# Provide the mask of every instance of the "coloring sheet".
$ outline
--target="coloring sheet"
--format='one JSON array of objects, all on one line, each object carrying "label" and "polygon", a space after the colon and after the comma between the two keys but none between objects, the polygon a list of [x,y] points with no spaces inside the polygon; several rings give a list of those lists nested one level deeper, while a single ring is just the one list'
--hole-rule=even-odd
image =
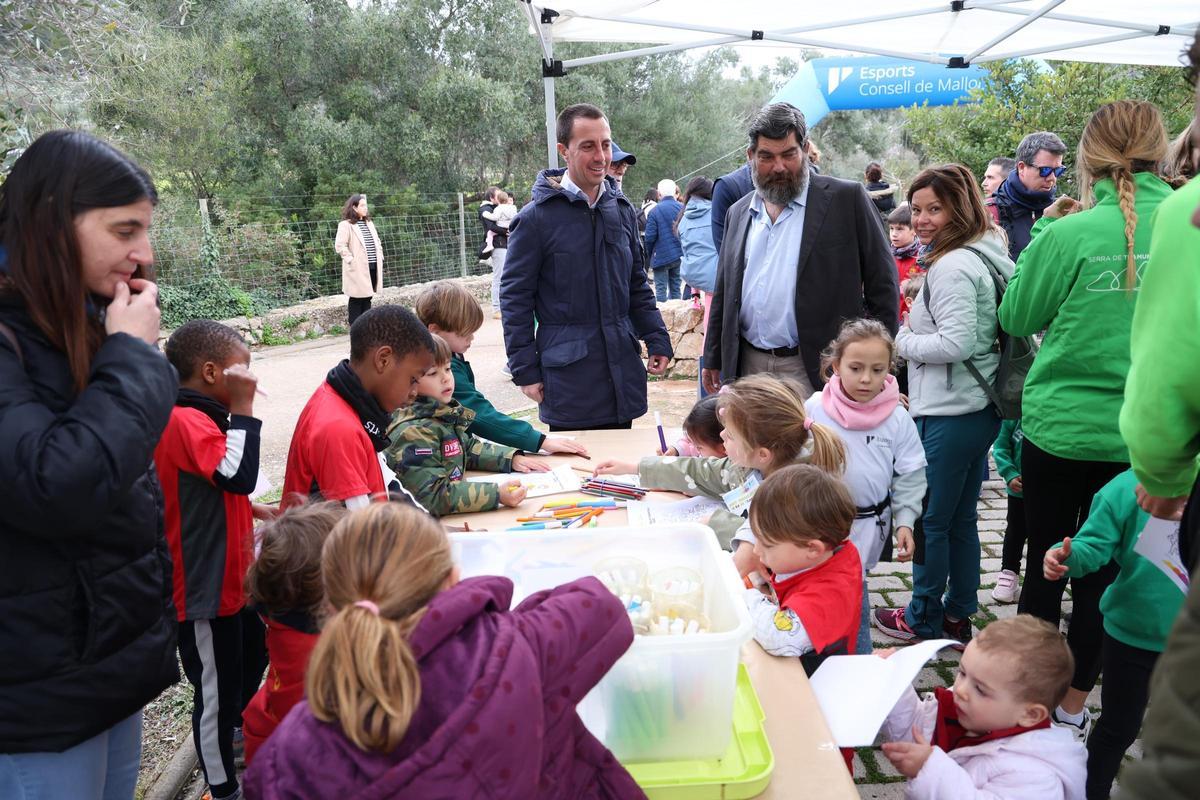
[{"label": "coloring sheet", "polygon": [[1146,558],[1170,578],[1180,591],[1186,594],[1189,587],[1189,577],[1183,565],[1179,549],[1180,522],[1151,517],[1144,528],[1134,546],[1134,551]]},{"label": "coloring sheet", "polygon": [[871,746],[883,723],[904,692],[909,688],[925,663],[940,650],[955,643],[947,638],[927,641],[899,649],[886,659],[871,655],[832,656],[826,659],[812,676],[810,683],[837,745],[841,747]]},{"label": "coloring sheet", "polygon": [[533,498],[577,490],[583,485],[578,474],[568,466],[563,465],[548,472],[514,473],[495,473],[467,478],[471,482],[492,482],[500,484],[519,482],[527,488],[527,497]]},{"label": "coloring sheet", "polygon": [[714,511],[725,507],[721,501],[703,497],[693,497],[685,500],[674,502],[660,502],[630,501],[627,505],[628,519],[630,527],[650,527],[663,524],[686,522],[705,524]]}]

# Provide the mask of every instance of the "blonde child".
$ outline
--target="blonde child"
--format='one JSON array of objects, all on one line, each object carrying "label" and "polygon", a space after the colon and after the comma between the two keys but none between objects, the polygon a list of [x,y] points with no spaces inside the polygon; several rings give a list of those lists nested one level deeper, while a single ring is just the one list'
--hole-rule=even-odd
[{"label": "blonde child", "polygon": [[[845,322],[836,338],[822,356],[829,383],[804,403],[808,417],[837,431],[847,449],[845,479],[856,507],[856,517],[850,536],[861,557],[864,573],[878,563],[887,540],[895,533],[899,561],[912,559],[914,545],[912,529],[919,515],[926,488],[924,451],[915,423],[900,402],[896,378],[890,374],[895,355],[893,338],[881,323],[865,318]],[[865,592],[862,598],[862,624],[858,634],[857,653],[870,653],[869,605]]]},{"label": "blonde child", "polygon": [[434,363],[416,383],[417,399],[394,415],[387,429],[390,442],[384,453],[389,465],[397,472],[403,485],[433,515],[491,511],[501,505],[515,507],[523,501],[526,491],[519,483],[502,484],[465,481],[466,470],[481,470],[505,473],[549,470],[548,464],[513,448],[500,445],[475,437],[467,431],[475,413],[453,399],[454,385],[451,348],[442,337],[432,333]]},{"label": "blonde child", "polygon": [[531,453],[543,452],[588,455],[583,445],[569,438],[547,436],[525,421],[513,418],[500,412],[476,387],[473,371],[465,356],[484,320],[482,309],[473,295],[459,281],[447,280],[436,282],[421,292],[416,301],[415,312],[432,334],[442,336],[452,351],[451,367],[454,379],[453,398],[475,414],[467,429],[472,435]]},{"label": "blonde child", "polygon": [[1101,717],[1088,736],[1087,712],[1075,725],[1061,706],[1053,710],[1053,719],[1079,736],[1086,736],[1088,755],[1087,798],[1107,798],[1126,751],[1138,736],[1148,700],[1149,680],[1185,596],[1153,562],[1133,550],[1151,516],[1138,506],[1136,491],[1139,483],[1132,469],[1124,471],[1096,494],[1086,521],[1075,536],[1046,551],[1042,572],[1047,581],[1084,577],[1116,560],[1121,570],[1102,596],[1098,607],[1103,615],[1104,637],[1099,665],[1079,665],[1089,671],[1085,676],[1077,672],[1071,687],[1081,693],[1091,688],[1101,667],[1104,678],[1101,688]]},{"label": "blonde child", "polygon": [[646,457],[637,463],[608,460],[598,465],[594,474],[638,474],[640,485],[725,500],[727,508],[715,512],[709,522],[723,547],[735,546],[735,560],[743,576],[755,568],[748,536],[743,536],[748,545],[738,548],[734,544],[740,531],[749,531],[745,517],[754,491],[765,475],[797,461],[811,463],[837,475],[842,472],[846,460],[843,443],[829,427],[814,424],[805,414],[802,388],[791,379],[756,373],[726,386],[718,396],[718,414],[724,427],[720,435],[728,456],[721,458]]},{"label": "blonde child", "polygon": [[751,503],[749,523],[755,534],[754,553],[768,575],[772,598],[756,588],[746,589],[746,601],[752,620],[755,639],[769,654],[799,658],[809,676],[828,655],[856,653],[863,579],[859,553],[849,537],[856,511],[848,488],[840,479],[812,465],[791,465],[774,472],[764,480]]},{"label": "blonde child", "polygon": [[319,634],[318,616],[324,597],[320,570],[322,547],[330,532],[346,513],[344,507],[335,503],[315,503],[291,508],[261,530],[261,549],[246,578],[246,592],[253,606],[266,624],[266,645],[270,662],[266,680],[242,713],[246,764],[251,763],[257,751],[288,713],[303,697],[305,670]]},{"label": "blonde child", "polygon": [[245,776],[247,797],[277,800],[366,796],[409,797],[548,797],[645,798],[641,790],[609,751],[583,726],[575,707],[630,646],[634,633],[620,601],[592,576],[534,594],[509,611],[514,585],[505,577],[478,577],[460,581],[445,532],[435,521],[406,505],[378,504],[349,515],[334,528],[324,547],[321,576],[332,613],[313,652],[306,681],[306,703],[293,710],[262,748]]},{"label": "blonde child", "polygon": [[683,436],[663,453],[657,455],[692,457],[711,457],[722,458],[727,455],[721,436],[723,426],[719,417],[718,397],[714,394],[701,399],[696,403],[683,420]]},{"label": "blonde child", "polygon": [[[1085,751],[1069,732],[1050,725],[1050,710],[1060,702],[1070,683],[1073,667],[1071,652],[1056,629],[1044,621],[1026,614],[988,624],[965,648],[953,689],[938,688],[923,700],[911,689],[904,694],[883,725],[883,752],[899,773],[910,779],[904,796],[917,800],[948,798],[1005,798],[1009,800],[1082,800],[1085,776]],[[876,653],[883,658],[895,651],[887,650]]]}]

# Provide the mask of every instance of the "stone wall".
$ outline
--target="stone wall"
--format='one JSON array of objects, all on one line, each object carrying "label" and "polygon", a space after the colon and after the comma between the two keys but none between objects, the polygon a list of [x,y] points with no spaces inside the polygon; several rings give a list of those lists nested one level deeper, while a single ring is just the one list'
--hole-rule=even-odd
[{"label": "stone wall", "polygon": [[691,300],[674,300],[660,304],[659,308],[670,337],[675,356],[665,377],[674,379],[698,377],[698,360],[703,351],[703,307],[697,308]]},{"label": "stone wall", "polygon": [[[309,300],[296,305],[272,310],[259,317],[238,317],[221,321],[237,330],[250,345],[276,345],[308,339],[331,333],[344,333],[348,331],[346,295],[334,295]],[[412,308],[418,295],[433,282],[395,287],[385,287],[374,297],[373,304],[400,304]],[[484,275],[458,279],[485,306],[490,306],[491,275]],[[160,339],[160,346],[171,332],[165,330]]]}]

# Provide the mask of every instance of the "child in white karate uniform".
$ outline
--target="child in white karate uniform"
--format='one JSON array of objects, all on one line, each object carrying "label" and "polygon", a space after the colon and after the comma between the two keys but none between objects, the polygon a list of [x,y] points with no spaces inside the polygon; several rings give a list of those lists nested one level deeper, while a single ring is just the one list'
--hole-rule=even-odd
[{"label": "child in white karate uniform", "polygon": [[[825,368],[833,371],[825,387],[806,400],[805,411],[813,421],[830,427],[841,437],[846,449],[846,468],[844,479],[851,492],[858,514],[849,536],[862,558],[864,574],[878,562],[886,541],[895,528],[898,560],[905,561],[913,557],[913,525],[920,514],[926,487],[924,450],[916,427],[907,410],[900,403],[896,378],[889,374],[896,354],[893,339],[881,322],[865,319],[848,320],[824,354]],[[856,652],[863,655],[871,652],[868,598],[865,591],[862,598],[862,621],[857,640]]]}]

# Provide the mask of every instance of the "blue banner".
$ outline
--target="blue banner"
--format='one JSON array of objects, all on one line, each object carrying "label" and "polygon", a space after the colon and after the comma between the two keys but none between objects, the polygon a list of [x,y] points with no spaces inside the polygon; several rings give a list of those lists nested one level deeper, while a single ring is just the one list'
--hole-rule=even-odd
[{"label": "blue banner", "polygon": [[987,73],[985,67],[973,65],[965,69],[951,69],[941,65],[882,57],[830,57],[815,59],[804,63],[795,77],[784,86],[770,102],[789,102],[803,110],[810,128],[830,111],[893,108],[921,105],[941,106],[971,101],[970,91],[983,88]]}]

